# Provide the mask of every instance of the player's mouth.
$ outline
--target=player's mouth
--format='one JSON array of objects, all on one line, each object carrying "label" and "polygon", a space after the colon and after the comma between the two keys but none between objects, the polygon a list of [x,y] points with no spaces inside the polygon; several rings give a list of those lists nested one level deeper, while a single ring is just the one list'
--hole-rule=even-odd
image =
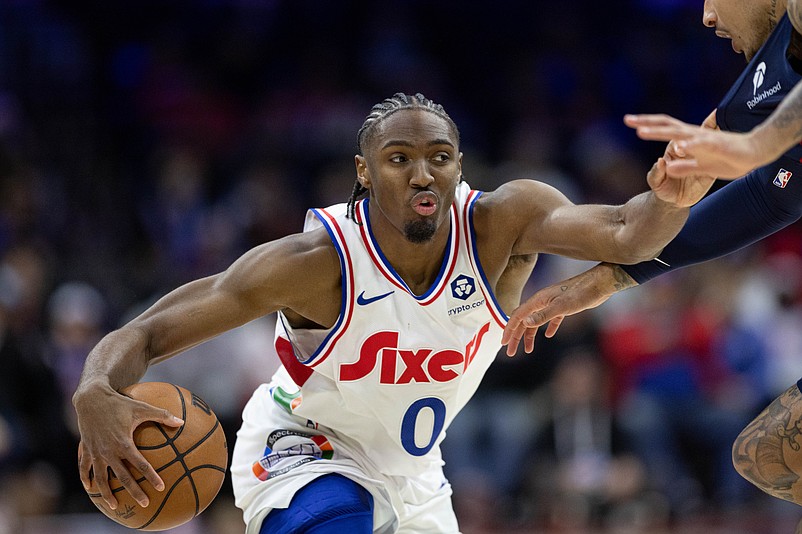
[{"label": "player's mouth", "polygon": [[438,199],[437,195],[430,191],[421,191],[413,196],[410,205],[415,212],[422,216],[431,216],[436,212],[438,204]]},{"label": "player's mouth", "polygon": [[720,38],[727,39],[731,40],[731,45],[734,51],[739,54],[743,52],[742,51],[735,41],[732,36],[728,31],[717,29],[715,32],[716,36]]}]

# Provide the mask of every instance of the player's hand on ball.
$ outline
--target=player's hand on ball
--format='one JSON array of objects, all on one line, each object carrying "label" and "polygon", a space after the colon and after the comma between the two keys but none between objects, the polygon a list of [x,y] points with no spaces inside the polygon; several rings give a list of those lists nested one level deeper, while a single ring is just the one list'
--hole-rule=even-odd
[{"label": "player's hand on ball", "polygon": [[180,427],[184,422],[164,409],[160,409],[122,395],[108,387],[97,386],[89,390],[85,390],[76,395],[74,400],[81,440],[79,448],[79,471],[81,482],[86,490],[93,482],[111,509],[116,509],[118,503],[109,486],[110,470],[137,502],[143,507],[148,505],[148,498],[130,471],[129,466],[134,466],[155,489],[162,490],[165,484],[133,443],[133,430],[146,421],[154,421],[170,427]]},{"label": "player's hand on ball", "polygon": [[[133,432],[133,445],[137,451],[137,456],[131,453],[127,444],[122,447],[124,453],[112,448],[111,459],[126,455],[141,463],[135,463],[123,458],[122,462],[130,475],[126,485],[116,476],[105,481],[116,501],[116,507],[112,508],[98,488],[95,478],[86,490],[89,497],[98,509],[110,519],[127,527],[146,531],[171,529],[193,519],[209,506],[218,493],[224,480],[228,462],[228,450],[224,430],[214,411],[201,397],[178,385],[160,382],[142,382],[121,389],[120,393],[138,402],[126,404],[125,413],[133,414],[132,424],[142,421]],[[175,427],[176,420],[170,414],[179,415],[183,423]],[[82,474],[88,468],[81,466]],[[150,479],[145,476],[150,471]]]}]

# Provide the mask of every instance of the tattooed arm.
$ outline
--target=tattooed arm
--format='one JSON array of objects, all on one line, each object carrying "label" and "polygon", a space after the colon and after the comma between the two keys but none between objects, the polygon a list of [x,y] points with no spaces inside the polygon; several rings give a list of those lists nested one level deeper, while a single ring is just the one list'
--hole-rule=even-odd
[{"label": "tattooed arm", "polygon": [[794,384],[774,401],[742,431],[735,441],[732,453],[733,463],[736,469],[742,476],[765,492],[775,497],[802,505],[802,484],[799,479],[802,471],[802,399],[798,385]]}]

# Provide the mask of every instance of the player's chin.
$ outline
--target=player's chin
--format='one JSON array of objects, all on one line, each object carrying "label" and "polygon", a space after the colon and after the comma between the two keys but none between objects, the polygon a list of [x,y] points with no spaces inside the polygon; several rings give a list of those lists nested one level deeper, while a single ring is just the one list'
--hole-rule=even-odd
[{"label": "player's chin", "polygon": [[429,217],[426,218],[413,220],[406,223],[404,227],[404,236],[411,242],[417,244],[423,244],[431,241],[436,231],[437,226],[433,218]]}]

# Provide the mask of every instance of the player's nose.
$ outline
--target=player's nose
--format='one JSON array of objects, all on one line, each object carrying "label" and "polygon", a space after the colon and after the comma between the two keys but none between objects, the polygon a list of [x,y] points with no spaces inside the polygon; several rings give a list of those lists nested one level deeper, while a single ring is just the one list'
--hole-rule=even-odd
[{"label": "player's nose", "polygon": [[717,17],[715,11],[712,6],[711,0],[705,0],[703,10],[703,24],[707,27],[715,27],[717,22]]},{"label": "player's nose", "polygon": [[414,187],[423,188],[427,187],[434,182],[434,177],[431,172],[428,165],[424,162],[421,162],[414,166],[410,180],[410,184]]}]

